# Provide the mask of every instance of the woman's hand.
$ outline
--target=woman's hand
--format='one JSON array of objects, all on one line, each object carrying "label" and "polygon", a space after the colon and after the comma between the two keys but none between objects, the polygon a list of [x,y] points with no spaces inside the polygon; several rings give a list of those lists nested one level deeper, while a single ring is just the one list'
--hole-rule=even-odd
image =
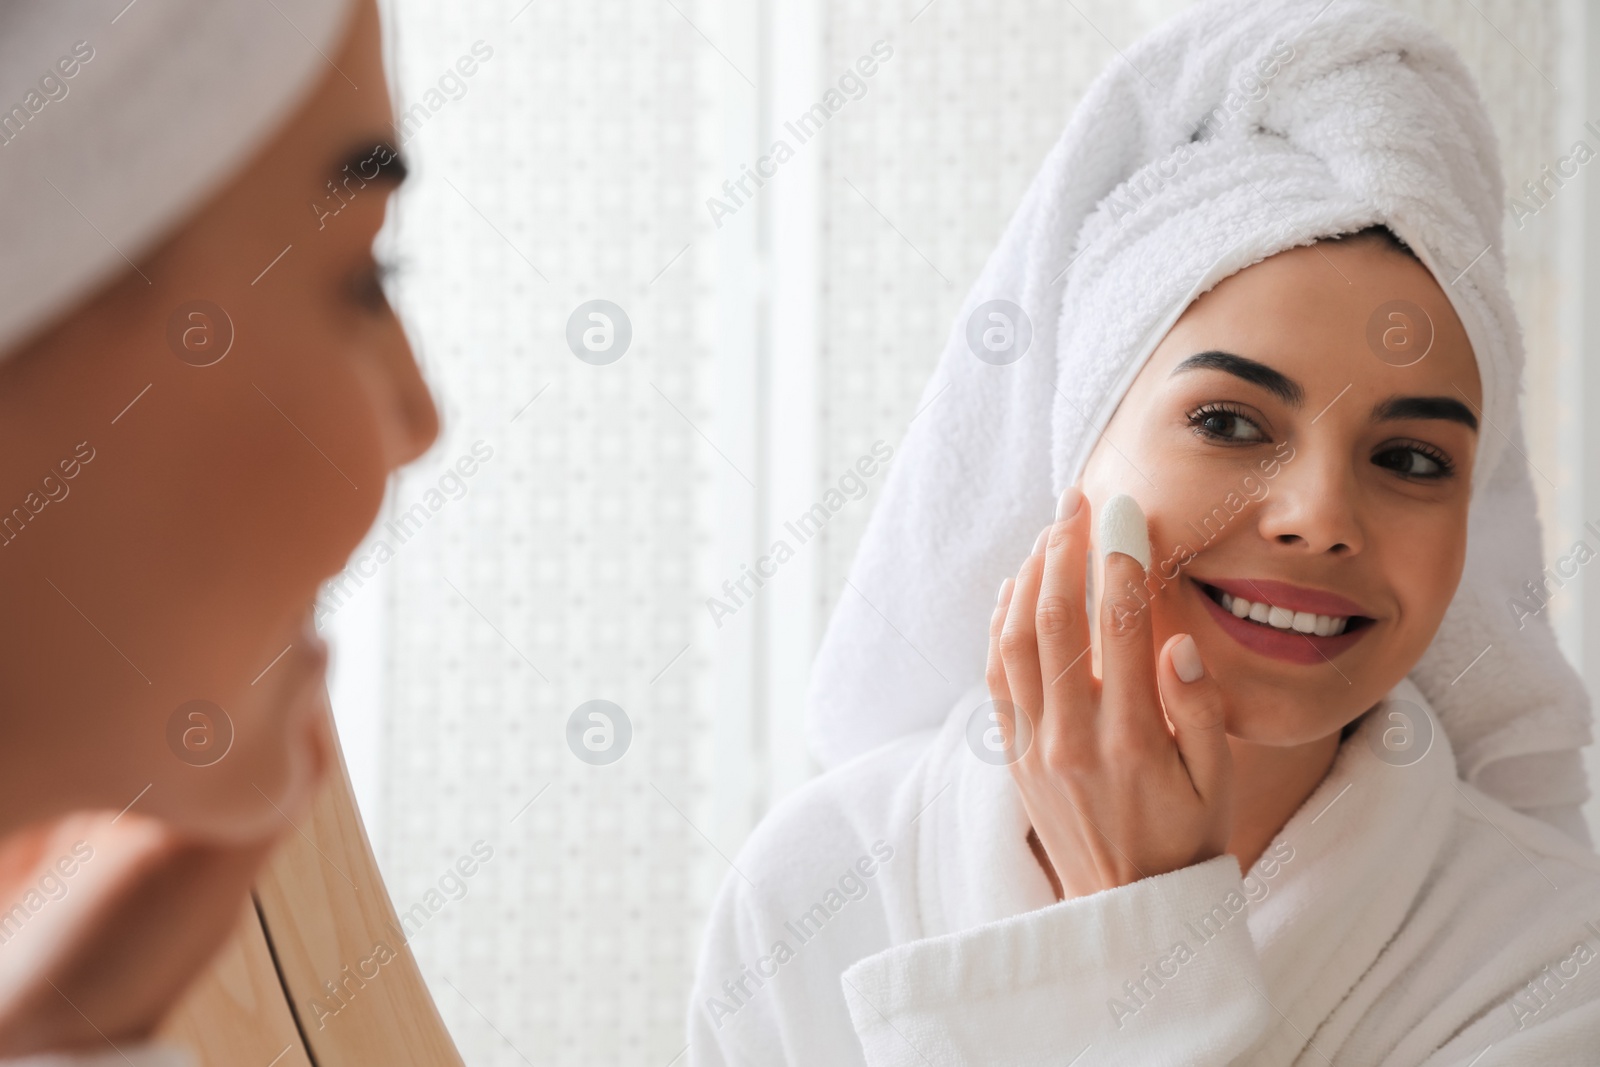
[{"label": "woman's hand", "polygon": [[1100,613],[1102,679],[1092,676],[1085,597],[1090,511],[1080,490],[1070,486],[1062,496],[1056,523],[1043,532],[1016,579],[1004,582],[991,624],[986,681],[1026,809],[1065,898],[1082,896],[1202,862],[1225,852],[1232,825],[1232,760],[1225,730],[1224,700],[1215,680],[1204,673],[1191,636],[1175,634],[1156,655],[1144,571],[1139,561],[1120,551],[1107,556]]},{"label": "woman's hand", "polygon": [[[73,1049],[100,1052],[149,1036],[239,923],[254,879],[276,843],[276,838],[239,845],[194,844],[176,837],[163,823],[130,812],[113,821],[114,812],[72,815],[8,836],[3,845],[8,860],[3,897],[8,908],[45,883],[60,895],[45,899],[36,914],[21,913],[5,949],[11,957],[0,970],[0,1057]],[[48,878],[62,858],[72,855],[83,859],[69,878]]]},{"label": "woman's hand", "polygon": [[235,843],[196,842],[180,836],[162,821],[130,811],[69,813],[0,839],[0,1058],[69,1049],[96,1051],[149,1037],[234,931],[245,913],[252,884],[282,838],[307,814],[316,789],[335,758],[326,702],[320,684],[309,698],[322,705],[307,719],[314,746],[313,786],[282,812],[282,825],[267,837]]}]

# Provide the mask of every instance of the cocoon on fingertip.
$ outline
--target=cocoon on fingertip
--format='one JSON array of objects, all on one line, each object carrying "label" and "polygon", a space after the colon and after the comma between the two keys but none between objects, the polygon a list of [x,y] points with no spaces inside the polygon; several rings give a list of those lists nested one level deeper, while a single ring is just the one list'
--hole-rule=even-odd
[{"label": "cocoon on fingertip", "polygon": [[1144,569],[1148,570],[1151,563],[1151,548],[1146,517],[1137,501],[1129,494],[1119,493],[1109,498],[1102,507],[1099,524],[1099,540],[1102,562],[1113,552],[1122,552],[1137,560]]}]

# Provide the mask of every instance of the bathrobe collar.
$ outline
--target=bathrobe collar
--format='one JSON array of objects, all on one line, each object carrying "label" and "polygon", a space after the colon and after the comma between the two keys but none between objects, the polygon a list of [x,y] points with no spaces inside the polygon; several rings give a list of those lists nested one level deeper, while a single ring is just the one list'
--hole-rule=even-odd
[{"label": "bathrobe collar", "polygon": [[[1312,1022],[1326,1018],[1397,931],[1444,844],[1460,784],[1449,740],[1420,690],[1408,679],[1402,681],[1341,745],[1329,773],[1283,827],[1244,880],[1249,928],[1277,1006],[1292,1019]],[[966,742],[968,721],[979,700],[963,700],[940,731],[921,783],[917,837],[916,929],[904,933],[924,938],[964,930],[1056,903],[1052,889],[1026,841],[1030,824],[1010,770],[977,760]]]}]

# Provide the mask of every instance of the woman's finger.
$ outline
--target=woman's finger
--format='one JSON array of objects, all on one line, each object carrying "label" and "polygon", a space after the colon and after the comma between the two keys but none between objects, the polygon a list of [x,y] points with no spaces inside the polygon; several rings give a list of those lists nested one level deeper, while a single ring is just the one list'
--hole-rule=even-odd
[{"label": "woman's finger", "polygon": [[1151,605],[1146,576],[1151,557],[1147,522],[1143,511],[1131,496],[1117,493],[1103,504],[1098,529],[1102,561],[1103,590],[1099,612],[1101,641],[1102,695],[1099,725],[1112,743],[1148,752],[1171,739],[1162,718],[1157,682]]},{"label": "woman's finger", "polygon": [[1044,560],[1043,551],[1048,529],[1040,533],[1033,551],[1023,565],[1012,588],[999,642],[1011,701],[1018,715],[1027,716],[1036,733],[1040,722],[1043,703],[1034,615]]},{"label": "woman's finger", "polygon": [[1027,750],[1017,751],[1015,716],[1025,713],[1012,702],[1000,640],[1016,584],[1010,577],[1002,585],[990,626],[990,638],[986,678],[1006,753],[1039,845],[1058,884],[1071,888],[1074,896],[1093,891],[1098,873],[1082,837],[1075,806],[1047,769],[1041,770],[1037,758],[1028,758],[1036,740],[1031,723],[1022,725],[1022,744]]},{"label": "woman's finger", "polygon": [[1082,491],[1069,485],[1058,503],[1057,520],[1050,529],[1035,616],[1041,676],[1047,705],[1060,711],[1046,727],[1060,744],[1090,745],[1096,717],[1089,630],[1085,598],[1089,513]]},{"label": "woman's finger", "polygon": [[1002,583],[990,623],[985,679],[994,711],[994,719],[1002,737],[1005,751],[1010,752],[1013,742],[1014,730],[1008,710],[1012,707],[1011,695],[1005,673],[1005,667],[1001,651],[1001,635],[1015,580],[1009,576]]},{"label": "woman's finger", "polygon": [[1182,634],[1170,638],[1161,651],[1160,689],[1166,714],[1172,723],[1177,748],[1198,796],[1210,804],[1227,805],[1231,796],[1232,759],[1226,731],[1226,706],[1221,686],[1204,667],[1192,635]]}]

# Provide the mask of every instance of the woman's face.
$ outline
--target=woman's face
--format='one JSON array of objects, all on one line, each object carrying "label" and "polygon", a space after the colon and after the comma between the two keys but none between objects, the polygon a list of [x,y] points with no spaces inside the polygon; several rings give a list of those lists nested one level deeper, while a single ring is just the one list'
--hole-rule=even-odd
[{"label": "woman's face", "polygon": [[[136,806],[200,836],[237,839],[285,830],[282,814],[301,802],[325,755],[316,728],[325,653],[308,624],[320,582],[339,570],[375,516],[391,470],[423,452],[437,435],[437,416],[399,325],[383,297],[370,249],[400,169],[386,154],[395,142],[374,6],[366,1],[316,87],[232,180],[163,245],[57,325],[0,364],[0,516],[0,600],[9,616],[0,650],[0,808],[13,823],[71,808]],[[232,743],[215,763],[227,731],[215,707],[231,722]]]},{"label": "woman's face", "polygon": [[[1308,743],[1332,734],[1377,702],[1417,663],[1436,631],[1462,574],[1481,385],[1467,335],[1440,287],[1423,265],[1374,238],[1303,246],[1274,256],[1225,280],[1189,307],[1142,369],[1090,457],[1081,484],[1095,511],[1119,490],[1137,498],[1149,520],[1153,545],[1148,598],[1158,647],[1174,633],[1193,633],[1208,671],[1223,680],[1230,697],[1229,733],[1248,742],[1279,746]],[[1267,623],[1242,619],[1216,602],[1224,589],[1260,606]],[[1334,616],[1357,615],[1339,636],[1318,637]],[[1296,631],[1287,612],[1306,625],[1312,633]]]}]

